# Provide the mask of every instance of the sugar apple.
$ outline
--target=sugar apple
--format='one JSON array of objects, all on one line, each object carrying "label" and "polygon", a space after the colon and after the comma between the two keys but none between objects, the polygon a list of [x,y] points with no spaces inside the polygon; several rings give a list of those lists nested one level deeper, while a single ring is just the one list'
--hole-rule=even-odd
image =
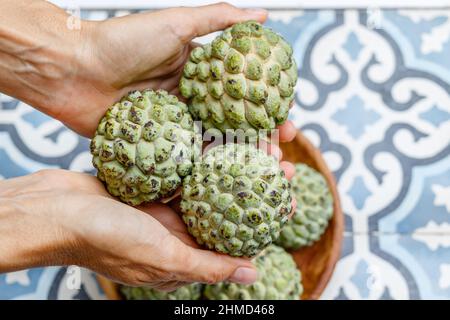
[{"label": "sugar apple", "polygon": [[192,168],[194,159],[200,152],[197,137],[198,132],[188,111],[187,106],[175,97],[162,90],[157,91],[146,90],[131,92],[109,108],[105,115],[101,120],[90,146],[93,157],[93,164],[98,171],[98,178],[105,183],[109,193],[120,198],[124,202],[134,206],[172,195],[182,182],[182,178],[189,174]]},{"label": "sugar apple", "polygon": [[190,234],[194,236],[199,244],[223,253],[233,256],[245,256],[250,257],[255,255],[278,238],[280,229],[285,223],[291,210],[291,204],[290,185],[279,165],[277,160],[250,144],[239,144],[229,143],[224,145],[215,146],[205,153],[199,162],[195,163],[191,174],[184,179],[180,207],[183,214],[183,220],[187,226]]},{"label": "sugar apple", "polygon": [[255,21],[249,21],[238,23],[227,29],[209,44],[196,48],[191,52],[189,61],[185,65],[179,87],[182,95],[188,99],[189,110],[197,120],[201,120],[205,129],[217,128],[224,132],[228,129],[272,129],[277,125],[284,123],[287,118],[290,104],[294,97],[294,88],[298,77],[296,64],[292,56],[293,51],[290,45],[279,35]]},{"label": "sugar apple", "polygon": [[303,291],[303,287],[301,283],[301,273],[291,255],[280,247],[273,245],[263,251],[263,253],[254,259],[254,263],[258,270],[258,280],[251,285],[246,285],[224,282],[212,285],[207,285],[204,290],[204,298],[211,300],[298,300]]},{"label": "sugar apple", "polygon": [[194,283],[179,288],[174,291],[170,292],[165,292],[150,288],[142,287],[137,287],[121,286],[120,291],[124,296],[126,300],[199,300],[201,296],[202,290],[202,285],[198,283]]},{"label": "sugar apple", "polygon": [[277,244],[287,249],[297,249],[304,246],[309,246],[319,239],[324,232],[333,213],[333,198],[326,181],[320,173],[304,164],[297,163],[296,166],[296,171],[294,176],[291,181],[291,190],[293,195],[297,201],[297,207],[293,216],[288,222],[281,232]]}]

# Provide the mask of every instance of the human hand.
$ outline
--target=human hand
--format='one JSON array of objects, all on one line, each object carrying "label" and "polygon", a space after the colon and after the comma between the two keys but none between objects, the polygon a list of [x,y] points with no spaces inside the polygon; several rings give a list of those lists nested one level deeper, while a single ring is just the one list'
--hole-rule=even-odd
[{"label": "human hand", "polygon": [[[222,30],[235,23],[253,19],[264,23],[268,13],[263,10],[244,10],[225,3],[220,3],[212,5],[192,8],[176,8],[115,18],[91,25],[88,29],[88,35],[92,48],[84,59],[89,65],[84,69],[92,72],[87,78],[96,78],[99,82],[103,81],[107,92],[113,90],[113,94],[102,102],[99,101],[97,109],[76,126],[81,127],[82,133],[89,132],[96,128],[99,119],[103,114],[106,106],[110,105],[129,91],[134,89],[157,88],[165,89],[173,94],[178,94],[178,84],[184,65],[189,58],[190,51],[197,45],[191,41],[196,37]],[[85,115],[86,103],[80,108],[81,114]],[[293,126],[285,125],[283,129],[288,128],[288,135]]]},{"label": "human hand", "polygon": [[[0,5],[0,26],[12,32],[5,39],[0,34],[0,60],[8,62],[0,66],[0,90],[30,104],[62,122],[81,135],[92,137],[100,119],[108,108],[130,90],[148,88],[156,89],[160,88],[177,94],[178,82],[184,65],[193,46],[192,38],[223,29],[235,23],[252,19],[263,23],[267,16],[267,12],[263,10],[242,10],[225,3],[191,8],[183,7],[151,12],[140,13],[98,22],[90,21],[81,21],[80,28],[68,28],[68,16],[64,11],[45,1],[17,0],[9,0]],[[288,120],[280,129],[280,140],[292,140],[295,134],[294,126]],[[21,81],[10,81],[17,78]]]},{"label": "human hand", "polygon": [[161,204],[156,204],[136,209],[116,201],[107,194],[104,187],[95,177],[61,170],[46,170],[25,177],[2,181],[0,185],[0,197],[2,201],[0,207],[0,241],[2,245],[0,252],[0,273],[38,266],[53,265],[77,265],[91,269],[117,282],[139,286],[149,286],[162,290],[172,290],[189,282],[214,283],[225,280],[247,284],[256,280],[257,274],[250,261],[200,249],[188,234],[183,222],[172,209]]}]

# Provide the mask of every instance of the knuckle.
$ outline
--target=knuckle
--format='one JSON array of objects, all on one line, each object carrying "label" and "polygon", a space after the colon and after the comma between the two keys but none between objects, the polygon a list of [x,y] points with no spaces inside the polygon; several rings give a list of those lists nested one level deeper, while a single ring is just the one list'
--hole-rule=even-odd
[{"label": "knuckle", "polygon": [[195,256],[191,250],[187,250],[181,254],[180,259],[181,262],[183,266],[184,271],[188,273],[189,274],[194,275],[198,273],[200,268],[199,265],[198,257]]},{"label": "knuckle", "polygon": [[145,282],[140,280],[140,279],[132,277],[133,278],[127,279],[124,281],[126,284],[126,285],[134,287],[138,287],[144,284]]},{"label": "knuckle", "polygon": [[133,286],[142,286],[149,285],[151,282],[152,284],[152,280],[148,275],[148,274],[141,272],[134,272],[134,273],[127,275],[127,279],[125,281],[128,285]]},{"label": "knuckle", "polygon": [[172,18],[171,20],[175,21],[175,23],[167,23],[167,27],[176,38],[180,40],[180,42],[185,43],[189,42],[192,38],[196,36],[197,29],[195,20],[192,17],[192,8],[185,7],[176,8],[168,9]]},{"label": "knuckle", "polygon": [[191,22],[191,20],[185,17],[178,20],[180,21],[184,21],[187,23],[183,24],[172,24],[171,23],[170,28],[172,32],[182,43],[186,43],[190,41],[197,33],[197,29],[195,24]]},{"label": "knuckle", "polygon": [[50,178],[52,177],[55,170],[51,169],[42,169],[33,174],[36,176],[36,177],[44,179],[45,178]]},{"label": "knuckle", "polygon": [[172,292],[181,287],[183,285],[177,284],[166,284],[157,288],[157,290],[169,293],[170,292]]},{"label": "knuckle", "polygon": [[222,1],[223,2],[220,2],[217,4],[221,9],[226,10],[232,9],[235,8],[234,6],[226,2]]},{"label": "knuckle", "polygon": [[34,173],[34,177],[40,182],[44,182],[45,184],[50,186],[54,185],[58,185],[59,189],[63,188],[70,187],[71,183],[69,178],[69,174],[63,170],[48,169],[44,169]]},{"label": "knuckle", "polygon": [[223,272],[219,271],[212,271],[206,275],[205,282],[208,284],[215,284],[224,280],[225,280],[225,276]]},{"label": "knuckle", "polygon": [[179,239],[169,234],[162,242],[166,244],[164,250],[166,258],[171,265],[177,269],[183,268],[187,265],[191,264],[193,259],[191,251],[186,248],[180,245],[181,243]]}]

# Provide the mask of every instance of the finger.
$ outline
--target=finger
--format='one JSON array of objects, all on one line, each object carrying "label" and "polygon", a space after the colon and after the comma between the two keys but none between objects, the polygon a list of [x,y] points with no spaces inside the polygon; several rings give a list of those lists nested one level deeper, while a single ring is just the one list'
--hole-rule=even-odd
[{"label": "finger", "polygon": [[160,202],[164,204],[168,204],[169,203],[173,200],[177,198],[181,195],[182,189],[179,187],[171,196],[164,198],[160,199]]},{"label": "finger", "polygon": [[268,143],[266,141],[262,140],[261,139],[258,143],[258,148],[270,155],[274,156],[279,162],[282,158],[283,154],[281,150],[277,145]]},{"label": "finger", "polygon": [[207,283],[212,284],[224,281],[228,281],[243,284],[250,284],[256,281],[258,276],[257,271],[251,262],[245,259],[232,257],[212,251],[192,248],[183,244],[176,239],[173,241],[175,250],[172,263],[168,264],[170,266],[177,266],[173,271],[177,279],[181,281]]},{"label": "finger", "polygon": [[297,131],[295,127],[291,121],[289,120],[288,119],[285,123],[279,126],[278,125],[279,133],[279,138],[281,142],[287,142],[291,141],[295,138]]},{"label": "finger", "polygon": [[292,218],[293,214],[294,214],[297,207],[297,199],[296,201],[295,197],[293,197],[291,202],[292,208],[292,209],[289,215],[288,216],[289,219]]},{"label": "finger", "polygon": [[284,170],[286,178],[289,180],[292,179],[293,176],[295,172],[295,168],[293,164],[287,161],[283,161],[280,163],[280,167]]},{"label": "finger", "polygon": [[294,100],[292,100],[289,105],[289,109],[292,109],[290,108],[294,107],[295,103],[294,104]]},{"label": "finger", "polygon": [[184,224],[177,213],[170,206],[156,202],[149,204],[145,204],[138,207],[138,209],[142,210],[156,219],[163,225],[171,231],[181,232],[187,230]]},{"label": "finger", "polygon": [[269,144],[269,149],[268,147],[269,154],[270,154],[276,157],[278,160],[279,162],[282,159],[283,155],[282,151],[281,150],[278,146],[273,144]]},{"label": "finger", "polygon": [[183,8],[189,11],[186,16],[192,18],[190,19],[193,29],[193,37],[205,35],[217,31],[222,30],[236,23],[248,20],[255,20],[263,23],[267,17],[267,11],[262,9],[240,9],[227,3],[219,3],[215,4],[192,8]]},{"label": "finger", "polygon": [[193,237],[188,234],[186,226],[182,220],[177,212],[171,206],[158,203],[148,204],[139,206],[138,209],[150,215],[163,225],[169,232],[180,240],[187,245],[192,247],[199,248]]},{"label": "finger", "polygon": [[126,95],[129,91],[136,90],[154,89],[153,90],[161,89],[165,90],[170,93],[173,94],[174,89],[178,88],[179,79],[179,75],[166,77],[165,78],[149,79],[141,80],[143,81],[134,82],[118,91],[116,95],[116,100],[120,100],[122,96]]},{"label": "finger", "polygon": [[168,292],[172,292],[179,288],[187,285],[191,283],[190,282],[176,281],[168,281],[166,282],[161,282],[154,284],[153,283],[150,287],[159,291]]},{"label": "finger", "polygon": [[192,49],[198,47],[202,46],[202,44],[197,42],[192,41],[190,44],[192,48]]}]

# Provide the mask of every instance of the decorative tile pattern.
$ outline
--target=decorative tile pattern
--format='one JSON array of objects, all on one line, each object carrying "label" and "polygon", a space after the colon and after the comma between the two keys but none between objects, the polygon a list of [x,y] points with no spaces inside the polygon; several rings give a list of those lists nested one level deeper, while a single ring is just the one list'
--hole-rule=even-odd
[{"label": "decorative tile pattern", "polygon": [[[294,46],[296,60],[301,67],[295,106],[290,117],[322,151],[326,160],[336,175],[346,218],[346,230],[342,255],[331,281],[322,298],[327,299],[367,299],[450,298],[450,58],[450,10],[385,10],[381,11],[339,10],[273,11],[267,24],[282,33]],[[0,177],[7,178],[24,175],[43,168],[58,167],[87,172],[92,172],[87,142],[48,117],[9,97],[0,96]],[[91,272],[73,267],[36,269],[0,275],[0,299],[73,299],[104,298]],[[83,18],[102,19],[128,12],[108,10],[104,11],[82,11]]]}]

